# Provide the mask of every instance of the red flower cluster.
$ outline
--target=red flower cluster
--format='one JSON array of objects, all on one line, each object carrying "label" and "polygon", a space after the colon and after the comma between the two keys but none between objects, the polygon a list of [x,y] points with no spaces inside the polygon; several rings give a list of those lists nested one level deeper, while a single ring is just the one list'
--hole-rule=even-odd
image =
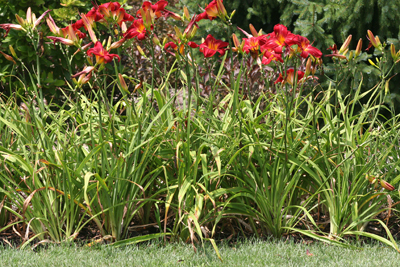
[{"label": "red flower cluster", "polygon": [[222,3],[223,3],[223,0],[214,0],[211,2],[206,6],[205,11],[197,16],[196,21],[197,22],[203,19],[207,19],[212,20],[216,18],[217,17],[223,17],[227,15],[225,8]]},{"label": "red flower cluster", "polygon": [[[120,7],[122,6],[117,2],[109,2],[99,6],[95,5],[85,16],[89,19],[91,26],[95,22],[105,23],[110,22],[114,22],[121,26],[122,22],[129,21],[133,21],[134,17],[126,13],[125,9]],[[84,27],[84,24],[82,18],[74,24],[77,29]]]},{"label": "red flower cluster", "polygon": [[154,19],[158,19],[162,16],[166,17],[166,18],[170,16],[177,20],[181,20],[181,17],[179,15],[164,9],[168,4],[168,2],[164,0],[159,0],[154,6],[150,1],[145,1],[142,5],[141,9],[137,11],[136,17],[137,18],[130,27],[129,27],[124,35],[125,38],[130,39],[135,37],[139,40],[142,40],[146,38],[148,29],[153,29],[153,23]]},{"label": "red flower cluster", "polygon": [[[284,49],[289,49],[289,51],[301,53],[300,54],[301,57],[306,58],[310,55],[314,57],[319,58],[322,56],[322,52],[316,48],[311,45],[308,39],[302,36],[291,33],[284,25],[279,24],[274,26],[274,31],[271,33],[263,35],[258,35],[252,27],[253,36],[247,33],[242,30],[247,36],[249,38],[243,38],[245,43],[243,47],[243,51],[247,53],[251,53],[253,57],[257,57],[260,51],[263,55],[262,64],[268,64],[272,61],[278,61],[283,62],[282,56]],[[297,46],[296,50],[293,50],[293,46]]]}]

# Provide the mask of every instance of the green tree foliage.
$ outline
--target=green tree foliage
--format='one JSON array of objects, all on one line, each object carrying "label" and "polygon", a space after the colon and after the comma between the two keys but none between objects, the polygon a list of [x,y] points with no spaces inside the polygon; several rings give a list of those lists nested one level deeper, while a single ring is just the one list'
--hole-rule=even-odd
[{"label": "green tree foliage", "polygon": [[398,0],[387,1],[379,0],[341,0],[337,1],[325,0],[316,0],[312,1],[304,0],[300,1],[296,0],[291,0],[287,1],[280,1],[286,6],[280,18],[281,23],[292,26],[295,33],[308,37],[310,40],[319,39],[318,45],[323,45],[328,46],[335,42],[339,43],[343,42],[348,35],[351,34],[358,39],[364,37],[368,29],[380,36],[382,40],[394,37],[398,37],[400,33],[399,29],[400,15],[399,11],[400,1]]}]

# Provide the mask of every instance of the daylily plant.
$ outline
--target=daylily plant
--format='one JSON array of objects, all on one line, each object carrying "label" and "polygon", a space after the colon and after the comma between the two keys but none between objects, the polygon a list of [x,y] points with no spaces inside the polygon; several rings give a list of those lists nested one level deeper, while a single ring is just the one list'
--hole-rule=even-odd
[{"label": "daylily plant", "polygon": [[2,28],[6,30],[6,35],[7,35],[10,29],[20,30],[27,31],[33,30],[38,26],[41,21],[46,15],[46,14],[50,12],[50,10],[45,11],[38,19],[35,14],[31,12],[31,8],[29,7],[26,14],[26,19],[22,19],[18,14],[15,15],[17,20],[20,24],[8,24],[10,23],[4,24],[0,24],[0,28]]}]

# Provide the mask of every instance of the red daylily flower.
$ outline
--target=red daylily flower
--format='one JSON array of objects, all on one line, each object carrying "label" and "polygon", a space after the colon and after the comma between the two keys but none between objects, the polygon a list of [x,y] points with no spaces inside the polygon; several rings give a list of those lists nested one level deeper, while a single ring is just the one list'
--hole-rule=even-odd
[{"label": "red daylily flower", "polygon": [[96,56],[96,60],[97,64],[108,63],[112,61],[114,57],[118,57],[118,61],[120,61],[120,57],[116,54],[109,54],[109,52],[102,46],[101,42],[97,41],[94,47],[89,49],[87,52],[88,57],[89,56],[92,56],[93,54]]},{"label": "red daylily flower", "polygon": [[[61,35],[65,37],[63,38],[69,38],[68,35],[73,33],[75,35],[79,37],[79,39],[82,39],[86,37],[86,34],[80,31],[75,25],[76,24],[72,24],[64,28],[61,28]],[[71,32],[69,32],[69,26],[71,26],[73,31]]]},{"label": "red daylily flower", "polygon": [[[224,41],[215,39],[210,33],[206,38],[204,42],[199,46],[199,50],[203,53],[205,57],[210,57],[214,56],[217,52],[220,53],[221,56],[225,54],[226,48],[224,47],[227,47],[229,43],[225,42]],[[188,44],[192,47],[196,47],[198,45],[193,42],[189,42],[192,44]]]},{"label": "red daylily flower", "polygon": [[115,11],[122,7],[121,6],[120,3],[116,2],[108,2],[110,3],[105,3],[99,6],[98,5],[98,9],[103,15],[107,16],[106,14],[110,15],[109,14],[109,12]]},{"label": "red daylily flower", "polygon": [[[152,18],[156,17],[157,19],[163,16],[166,18],[171,17],[175,19],[176,20],[182,20],[181,16],[171,11],[165,9],[165,8],[168,4],[168,2],[164,0],[159,0],[154,6],[151,2],[147,1],[144,2],[141,9],[146,13],[147,11],[148,10],[153,12],[150,12]],[[140,10],[138,10],[136,16],[138,18],[142,18],[142,15]]]},{"label": "red daylily flower", "polygon": [[277,53],[276,54],[274,50],[270,50],[272,51],[266,51],[264,52],[262,60],[262,64],[267,65],[272,61],[279,61],[283,63],[282,55]]},{"label": "red daylily flower", "polygon": [[133,24],[128,28],[126,33],[124,35],[125,38],[130,39],[136,37],[137,37],[138,40],[142,40],[145,39],[146,35],[146,29],[143,22],[143,19],[136,19],[138,20],[134,20]]},{"label": "red daylily flower", "polygon": [[[275,84],[280,82],[283,83],[287,82],[288,83],[293,86],[295,78],[295,76],[294,69],[288,69],[286,73],[286,77],[284,78],[281,73],[278,78],[275,82]],[[302,71],[297,71],[297,82],[299,82],[304,76],[304,72]]]},{"label": "red daylily flower", "polygon": [[[91,25],[95,24],[93,23],[96,22],[103,21],[104,19],[104,15],[100,12],[99,7],[100,6],[94,6],[86,15],[86,16],[90,22]],[[76,22],[75,21],[75,26],[78,30],[79,29],[85,26],[82,19],[81,19]]]},{"label": "red daylily flower", "polygon": [[261,35],[261,36],[245,38],[242,39],[246,42],[244,43],[243,49],[247,54],[250,53],[254,57],[256,57],[261,47],[266,44],[267,40],[268,40],[265,35]]},{"label": "red daylily flower", "polygon": [[219,5],[217,0],[213,0],[213,1],[209,3],[206,7],[204,12],[198,15],[196,20],[197,22],[203,19],[207,19],[212,20],[219,16],[222,17],[226,16],[227,14],[225,8],[222,3],[223,1],[224,0],[220,0],[220,1]]},{"label": "red daylily flower", "polygon": [[219,12],[217,2],[218,1],[214,0],[208,4],[205,9],[205,11],[209,17],[214,17],[214,18],[218,16],[219,14]]},{"label": "red daylily flower", "polygon": [[121,5],[117,2],[110,2],[100,5],[98,8],[99,12],[106,18],[108,19],[117,22],[121,27],[121,23],[127,21],[133,21],[134,17],[130,15],[126,12],[124,8],[121,8]]},{"label": "red daylily flower", "polygon": [[[152,5],[152,3],[148,1],[146,1],[142,4],[142,8],[145,12],[149,9],[151,9],[154,13],[157,18],[159,18],[166,12],[165,8],[168,4],[168,2],[164,0],[161,0],[156,3],[157,4]],[[137,18],[141,17],[140,9],[137,13]]]},{"label": "red daylily flower", "polygon": [[290,44],[288,45],[297,44],[298,46],[297,51],[302,53],[301,54],[300,56],[304,58],[307,58],[309,54],[317,58],[319,58],[322,56],[322,52],[318,49],[312,46],[307,38],[299,35],[295,35],[288,43]]},{"label": "red daylily flower", "polygon": [[265,50],[272,49],[274,49],[276,53],[282,53],[282,48],[286,46],[289,46],[292,41],[292,40],[295,35],[293,34],[289,31],[287,29],[284,25],[278,24],[274,26],[274,32],[270,34],[271,38],[266,42],[265,47],[266,45]]},{"label": "red daylily flower", "polygon": [[79,44],[79,40],[85,38],[86,36],[87,35],[83,33],[78,30],[71,25],[67,26],[68,27],[63,28],[59,31],[59,35],[62,35],[64,38],[61,37],[49,36],[46,38],[53,40],[53,43],[60,42],[66,45],[70,46],[74,45],[78,46]]},{"label": "red daylily flower", "polygon": [[207,12],[204,12],[200,14],[196,17],[196,22],[197,22],[204,19],[209,19],[211,21],[217,17],[212,17],[208,16]]},{"label": "red daylily flower", "polygon": [[178,48],[179,49],[179,53],[182,54],[183,54],[184,50],[184,45],[180,43],[179,44],[179,48],[178,45],[173,42],[169,42],[165,44],[164,49],[165,50],[169,53],[174,56],[176,56],[176,54],[168,49],[170,47],[177,52],[178,52]]},{"label": "red daylily flower", "polygon": [[[183,55],[184,53],[184,48],[185,48],[184,44],[181,43],[180,40],[176,40],[177,42],[178,43],[173,42],[169,42],[165,44],[164,49],[165,50],[169,53],[174,56],[176,56],[176,54],[168,49],[170,47],[177,52],[179,51],[179,54]],[[195,43],[190,41],[186,44],[192,48],[196,48],[200,46]]]}]

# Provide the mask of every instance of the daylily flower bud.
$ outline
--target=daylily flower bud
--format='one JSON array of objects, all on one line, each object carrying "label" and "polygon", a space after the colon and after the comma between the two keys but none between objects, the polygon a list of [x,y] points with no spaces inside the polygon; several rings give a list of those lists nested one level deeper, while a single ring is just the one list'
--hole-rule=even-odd
[{"label": "daylily flower bud", "polygon": [[236,12],[236,10],[233,10],[230,16],[230,19],[232,19],[232,18]]},{"label": "daylily flower bud", "polygon": [[137,46],[137,48],[140,54],[144,57],[146,57],[145,53],[144,52],[140,46]]},{"label": "daylily flower bud", "polygon": [[72,40],[64,38],[51,36],[48,36],[47,38],[54,41],[55,42],[61,42],[61,43],[66,45],[71,46],[75,45],[75,42]]},{"label": "daylily flower bud", "polygon": [[391,48],[391,54],[394,62],[397,63],[398,63],[400,59],[399,60],[400,56],[400,50],[396,52],[394,44],[391,44],[390,50]]},{"label": "daylily flower bud", "polygon": [[237,34],[232,34],[232,36],[233,42],[236,48],[238,48],[240,45],[240,43],[236,35]]},{"label": "daylily flower bud", "polygon": [[153,43],[156,45],[160,46],[160,41],[156,35],[154,35],[152,39],[153,39]]},{"label": "daylily flower bud", "polygon": [[376,38],[370,30],[367,31],[368,37],[369,39],[371,44],[376,48],[381,51],[382,51],[382,45],[378,37],[378,35]]},{"label": "daylily flower bud", "polygon": [[306,64],[306,68],[305,75],[306,77],[311,73],[312,69],[312,64],[311,57],[309,57]]},{"label": "daylily flower bud", "polygon": [[81,75],[83,74],[87,74],[92,72],[95,68],[92,66],[85,66],[85,68],[81,71],[77,73],[76,74],[71,76],[72,78],[76,78],[76,77]]},{"label": "daylily flower bud", "polygon": [[122,33],[126,33],[127,31],[127,27],[125,22],[122,22],[121,25],[121,29]]},{"label": "daylily flower bud", "polygon": [[119,48],[126,40],[127,39],[123,38],[122,39],[118,41],[111,44],[109,48],[109,50]]},{"label": "daylily flower bud", "polygon": [[25,20],[21,18],[17,13],[15,16],[18,22],[21,26],[24,26],[26,24]]},{"label": "daylily flower bud", "polygon": [[122,75],[119,73],[118,76],[119,81],[121,88],[122,89],[126,92],[129,93],[127,84],[126,83]]},{"label": "daylily flower bud", "polygon": [[221,0],[217,0],[218,13],[220,13],[220,14],[223,18],[227,17],[227,12]]},{"label": "daylily flower bud", "polygon": [[77,81],[74,77],[73,80],[74,81],[76,85],[81,86],[87,83],[88,83],[92,76],[92,75],[91,71],[89,74],[81,74],[78,79]]},{"label": "daylily flower bud", "polygon": [[390,79],[386,81],[385,86],[385,97],[389,92],[389,83]]},{"label": "daylily flower bud", "polygon": [[371,183],[369,184],[374,184],[376,181],[376,177],[368,174],[366,174],[366,179]]},{"label": "daylily flower bud", "polygon": [[395,189],[392,185],[387,182],[383,180],[381,180],[380,183],[383,188],[389,190],[389,191],[393,191]]},{"label": "daylily flower bud", "polygon": [[97,39],[94,32],[90,22],[88,18],[87,19],[86,15],[82,14],[81,16],[84,24],[86,28],[93,43],[97,43],[98,40]]},{"label": "daylily flower bud", "polygon": [[174,27],[176,34],[176,36],[180,39],[182,39],[182,33],[179,28],[175,25]]},{"label": "daylily flower bud", "polygon": [[350,51],[349,57],[348,60],[351,60],[352,59],[354,54],[353,55],[353,51]]},{"label": "daylily flower bud", "polygon": [[111,36],[110,35],[107,41],[107,50],[110,50],[110,48],[112,40]]},{"label": "daylily flower bud", "polygon": [[32,24],[32,16],[31,7],[29,7],[26,14],[26,20],[28,24]]},{"label": "daylily flower bud", "polygon": [[13,57],[17,58],[18,60],[18,58],[12,45],[9,45],[9,49]]},{"label": "daylily flower bud", "polygon": [[151,31],[152,19],[155,15],[152,9],[148,9],[144,10],[141,7],[140,12],[142,16],[143,21],[143,25],[144,25],[147,31]]},{"label": "daylily flower bud", "polygon": [[395,47],[396,46],[392,43],[390,47],[391,53],[392,58],[395,60],[396,54]]},{"label": "daylily flower bud", "polygon": [[258,33],[252,24],[249,24],[249,27],[251,32],[254,37],[258,37]]},{"label": "daylily flower bud", "polygon": [[376,36],[375,39],[379,46],[380,43],[381,44],[380,40],[378,36]]},{"label": "daylily flower bud", "polygon": [[195,25],[189,33],[189,36],[187,36],[189,40],[193,38],[196,34],[198,27],[196,26]]},{"label": "daylily flower bud", "polygon": [[348,47],[352,38],[352,35],[349,35],[346,40],[341,47],[339,51],[339,54],[342,54],[347,48],[348,50]]},{"label": "daylily flower bud", "polygon": [[50,17],[46,19],[47,24],[51,32],[57,35],[60,35],[60,28],[58,27],[57,26],[51,16],[48,16]]},{"label": "daylily flower bud", "polygon": [[245,43],[243,40],[242,43],[240,43],[237,36],[235,35],[237,34],[232,34],[232,36],[233,42],[235,46],[236,47],[232,49],[232,50],[239,53],[244,53],[244,49],[243,48],[245,44]]},{"label": "daylily flower bud", "polygon": [[356,58],[360,55],[362,48],[362,38],[360,38],[357,45],[355,52],[355,58]]},{"label": "daylily flower bud", "polygon": [[186,6],[184,6],[184,12],[183,19],[186,20],[190,21],[190,14]]},{"label": "daylily flower bud", "polygon": [[9,61],[13,62],[15,65],[16,63],[12,57],[8,55],[1,51],[0,52],[8,61]]}]

